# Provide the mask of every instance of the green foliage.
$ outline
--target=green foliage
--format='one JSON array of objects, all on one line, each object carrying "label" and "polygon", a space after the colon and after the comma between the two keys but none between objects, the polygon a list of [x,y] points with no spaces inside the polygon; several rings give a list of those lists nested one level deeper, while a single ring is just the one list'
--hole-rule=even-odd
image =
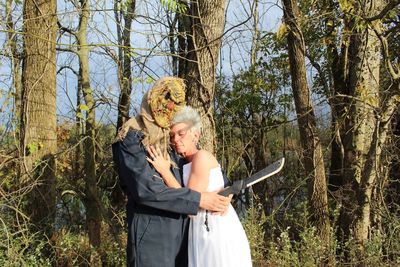
[{"label": "green foliage", "polygon": [[335,266],[335,251],[333,250],[327,252],[323,246],[321,240],[318,236],[314,227],[304,227],[300,233],[298,239],[294,240],[291,236],[292,235],[290,227],[281,233],[277,239],[270,242],[268,248],[268,264],[272,266],[311,266],[330,266],[328,262],[334,266]]},{"label": "green foliage", "polygon": [[303,230],[300,234],[300,241],[296,245],[297,251],[299,251],[299,256],[300,266],[316,266],[323,265],[326,260],[326,252],[321,240],[318,236],[315,227],[308,227]]},{"label": "green foliage", "polygon": [[263,262],[266,250],[263,227],[266,219],[264,214],[262,212],[262,207],[251,207],[249,210],[248,208],[245,218],[242,222],[244,228],[250,245],[252,261],[259,263]]},{"label": "green foliage", "polygon": [[[323,265],[327,261],[334,265],[354,266],[357,253],[356,241],[350,237],[345,244],[338,244],[334,230],[332,230],[330,251],[324,251],[314,227],[310,226],[306,198],[307,190],[299,161],[301,153],[298,144],[298,133],[295,123],[289,123],[289,113],[293,112],[292,96],[290,92],[290,78],[286,35],[289,29],[283,22],[277,32],[261,32],[258,61],[252,66],[247,67],[230,80],[221,76],[216,93],[216,123],[220,144],[218,153],[223,160],[229,174],[242,177],[253,172],[258,151],[264,153],[268,160],[281,156],[284,150],[287,161],[283,178],[271,179],[265,194],[269,207],[250,208],[243,223],[251,245],[253,260],[256,266],[312,266]],[[31,229],[25,216],[19,211],[25,189],[19,187],[17,174],[19,155],[9,155],[8,151],[16,151],[16,133],[7,133],[11,127],[0,125],[1,140],[0,199],[0,266],[87,266],[93,263],[93,258],[98,258],[104,266],[124,266],[126,234],[124,228],[123,209],[115,208],[114,190],[118,187],[117,178],[112,167],[110,144],[115,134],[115,128],[111,125],[100,125],[96,130],[96,164],[99,192],[106,225],[118,226],[111,230],[103,224],[101,248],[95,250],[89,246],[85,225],[83,158],[81,130],[72,123],[59,126],[57,134],[59,151],[57,155],[57,215],[53,226],[57,229],[49,242],[41,233]],[[369,25],[362,16],[356,16],[355,9],[360,4],[353,0],[325,1],[306,0],[297,2],[302,11],[299,23],[304,36],[308,61],[313,67],[309,77],[313,92],[326,97],[323,101],[332,96],[332,62],[328,52],[338,48],[338,53],[346,53],[344,46],[349,44],[347,38],[356,32],[365,30]],[[389,215],[385,214],[381,225],[371,228],[369,240],[365,245],[365,266],[400,266],[400,224],[397,212]],[[382,18],[391,50],[389,57],[392,62],[399,62],[399,5]],[[161,5],[170,12],[187,13],[187,7],[182,0],[161,0]],[[11,90],[1,88],[0,93],[7,95],[0,111],[12,111],[13,97]],[[382,63],[381,88],[388,88],[393,81]],[[126,12],[132,0],[117,0],[117,11]],[[324,147],[328,147],[331,141],[331,129],[322,129]],[[150,84],[155,81],[150,77],[133,78],[133,84]],[[27,146],[28,154],[37,152],[42,144],[33,142]],[[360,96],[374,106],[376,101],[360,88]],[[89,106],[79,105],[77,117],[83,118]],[[339,210],[337,206],[330,214],[336,224]],[[133,57],[140,57],[133,48],[126,55]],[[343,263],[346,254],[350,255],[349,262]],[[1,61],[0,65],[5,66],[10,63]],[[24,1],[14,1],[18,6]],[[15,132],[18,126],[12,126]],[[325,153],[328,162],[329,153]],[[331,203],[334,209],[337,203]]]},{"label": "green foliage", "polygon": [[[281,187],[276,187],[276,181],[267,185],[275,188],[272,193],[273,197],[267,200],[271,209],[264,210],[261,206],[254,205],[259,208],[250,208],[246,218],[243,222],[251,247],[254,266],[356,266],[359,253],[357,243],[350,235],[344,244],[339,243],[337,236],[337,226],[339,219],[340,205],[331,206],[331,218],[332,227],[330,233],[330,244],[328,249],[323,246],[315,228],[309,221],[310,216],[307,203],[306,181],[299,171],[300,167],[294,165],[295,158],[289,156],[287,162],[287,170],[284,177],[284,182]],[[370,229],[370,236],[365,245],[365,252],[362,264],[366,266],[397,266],[400,259],[400,219],[395,216],[384,216],[379,227]]]},{"label": "green foliage", "polygon": [[186,4],[179,2],[181,1],[175,0],[161,0],[161,4],[170,10],[173,11],[183,14],[187,12],[187,8]]},{"label": "green foliage", "polygon": [[349,13],[354,11],[355,7],[354,8],[355,2],[354,0],[340,0],[338,1],[339,3],[340,9],[345,13]]},{"label": "green foliage", "polygon": [[300,266],[299,257],[297,252],[294,248],[289,237],[289,233],[286,231],[281,233],[281,235],[277,238],[276,242],[269,242],[269,256],[268,261],[270,265],[275,266]]},{"label": "green foliage", "polygon": [[[256,166],[262,164],[254,162],[258,157],[255,156],[257,148],[265,149],[265,155],[267,155],[268,144],[266,144],[266,137],[271,130],[276,128],[286,122],[289,112],[293,109],[292,98],[287,88],[289,79],[289,72],[286,53],[282,53],[281,48],[278,44],[266,47],[275,41],[274,35],[266,33],[261,48],[259,61],[254,65],[234,76],[232,81],[228,81],[225,77],[220,77],[217,87],[215,101],[215,114],[217,130],[217,139],[221,141],[221,148],[218,152],[218,158],[223,160],[222,164],[228,175],[235,169],[239,175],[245,175],[252,171],[251,166]],[[259,143],[256,149],[254,143]],[[234,154],[234,158],[230,157]]]},{"label": "green foliage", "polygon": [[[29,188],[17,190],[13,170],[4,168],[0,171],[7,175],[2,176],[1,184],[0,207],[1,212],[0,219],[0,266],[12,267],[27,266],[100,266],[91,264],[96,259],[104,266],[123,266],[125,262],[125,254],[126,234],[124,230],[111,235],[111,229],[105,225],[102,228],[102,246],[96,250],[90,247],[85,228],[84,213],[84,207],[81,200],[80,186],[73,186],[67,181],[67,177],[58,177],[57,186],[60,193],[56,220],[54,228],[61,229],[53,232],[50,240],[34,227],[29,224],[29,218],[22,213],[22,207],[25,202],[21,202],[23,195]],[[67,174],[70,170],[66,167],[62,174]],[[62,188],[73,188],[77,190],[67,189]],[[70,228],[61,228],[66,226]]]},{"label": "green foliage", "polygon": [[[105,213],[103,217],[107,224],[103,223],[101,234],[102,245],[96,249],[89,246],[85,218],[85,208],[83,204],[84,196],[84,181],[81,170],[83,156],[75,153],[84,153],[79,149],[82,142],[79,130],[75,128],[75,124],[65,123],[57,126],[57,138],[59,151],[57,158],[57,210],[51,238],[44,236],[43,232],[37,232],[34,227],[29,225],[27,217],[20,212],[23,203],[21,200],[26,189],[17,188],[16,169],[12,161],[0,170],[4,175],[1,180],[0,211],[0,266],[125,266],[125,253],[126,235],[124,225],[123,210],[114,209],[111,203],[112,194],[111,190],[115,185],[115,174],[112,168],[110,146],[115,134],[115,128],[111,125],[99,125],[96,142],[98,149],[97,158],[98,166],[100,198],[103,202],[104,210],[112,212]],[[32,145],[32,149],[38,148]]]},{"label": "green foliage", "polygon": [[151,77],[147,77],[145,81],[147,84],[152,84],[154,81],[155,80]]},{"label": "green foliage", "polygon": [[43,145],[39,142],[32,142],[28,144],[27,145],[28,155],[31,155],[38,151]]},{"label": "green foliage", "polygon": [[152,84],[154,82],[154,78],[150,77],[150,76],[146,77],[137,77],[133,78],[133,83],[136,84]]},{"label": "green foliage", "polygon": [[[295,230],[288,226],[284,229],[280,229],[281,227],[277,221],[278,217],[273,215],[266,217],[263,212],[261,206],[249,209],[245,218],[242,223],[246,232],[250,244],[253,262],[254,266],[319,266],[324,264],[330,256],[322,245],[321,240],[317,235],[315,228],[301,222],[306,221],[307,212],[295,211],[292,210],[284,215],[283,221],[288,220],[293,222],[295,218],[299,219]],[[331,257],[334,259],[335,250],[333,248]],[[278,233],[276,237],[272,232]],[[336,247],[333,244],[332,248]]]},{"label": "green foliage", "polygon": [[[109,231],[102,231],[102,241],[101,246],[97,249],[90,246],[88,238],[85,233],[76,233],[63,229],[56,233],[53,238],[55,254],[55,258],[54,260],[57,264],[57,266],[90,266],[95,261],[101,261],[103,266],[124,266],[126,261],[125,256],[125,250],[120,240],[115,240],[115,238],[109,235]],[[124,234],[122,237],[127,238]]]},{"label": "green foliage", "polygon": [[385,258],[392,260],[394,264],[399,265],[400,265],[400,219],[397,217],[393,217],[392,219],[387,221],[385,224],[385,234],[383,240],[384,240],[382,246],[383,250],[383,254]]},{"label": "green foliage", "polygon": [[7,229],[3,228],[0,232],[2,236],[0,243],[0,266],[9,267],[32,266],[52,266],[50,259],[42,256],[42,250],[49,245],[47,243],[39,240],[38,236],[35,234],[26,233],[22,236],[17,233],[12,233],[12,236],[8,236],[5,240],[2,232]]},{"label": "green foliage", "polygon": [[89,111],[89,107],[88,106],[84,104],[80,104],[78,108],[79,110],[84,111]]},{"label": "green foliage", "polygon": [[128,7],[133,3],[131,2],[135,0],[117,0],[117,4],[116,7],[117,11],[121,11],[122,13],[126,13],[128,8]]},{"label": "green foliage", "polygon": [[[307,211],[295,210],[291,209],[282,217],[271,216],[267,217],[262,215],[262,208],[250,208],[242,223],[244,227],[251,247],[253,264],[255,266],[286,266],[290,267],[317,266],[356,266],[361,263],[356,261],[357,245],[353,238],[349,238],[345,244],[339,245],[336,239],[336,231],[333,227],[330,232],[330,246],[328,250],[322,244],[315,227],[302,223],[307,218]],[[382,230],[371,229],[371,236],[365,245],[365,254],[362,262],[363,266],[398,266],[400,262],[400,219],[392,217]],[[286,220],[292,221],[288,224],[292,224],[295,218],[300,219],[295,228],[288,226],[282,229],[279,225],[286,224]],[[276,232],[279,233],[275,236],[267,232]],[[345,261],[345,253],[347,254],[349,260]]]},{"label": "green foliage", "polygon": [[282,41],[287,35],[289,31],[288,26],[287,27],[286,23],[281,23],[281,24],[278,29],[276,35],[276,37],[278,41]]},{"label": "green foliage", "polygon": [[0,199],[0,262],[0,266],[10,267],[29,266],[51,266],[51,262],[49,258],[44,256],[43,252],[49,249],[49,244],[40,232],[33,230],[27,219],[28,219],[22,212],[20,207],[17,204],[20,196],[2,191]]}]

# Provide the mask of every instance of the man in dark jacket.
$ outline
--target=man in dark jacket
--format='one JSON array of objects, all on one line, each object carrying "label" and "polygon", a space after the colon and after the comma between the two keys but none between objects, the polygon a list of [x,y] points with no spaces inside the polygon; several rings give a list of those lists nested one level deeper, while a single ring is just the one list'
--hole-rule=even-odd
[{"label": "man in dark jacket", "polygon": [[220,212],[225,211],[231,199],[220,196],[215,193],[200,193],[184,187],[177,189],[167,187],[157,173],[149,164],[146,159],[147,152],[146,147],[151,144],[161,146],[163,153],[169,155],[174,164],[172,170],[177,180],[183,185],[181,168],[184,159],[179,158],[173,150],[168,149],[168,135],[170,119],[179,107],[184,105],[184,85],[182,79],[167,77],[157,81],[151,90],[144,96],[140,113],[136,118],[128,120],[121,129],[118,135],[118,140],[112,145],[114,161],[117,167],[121,185],[128,198],[127,209],[128,234],[127,255],[127,266],[144,267],[162,266],[167,267],[187,267],[187,233],[189,221],[187,215],[195,215],[200,208]]}]

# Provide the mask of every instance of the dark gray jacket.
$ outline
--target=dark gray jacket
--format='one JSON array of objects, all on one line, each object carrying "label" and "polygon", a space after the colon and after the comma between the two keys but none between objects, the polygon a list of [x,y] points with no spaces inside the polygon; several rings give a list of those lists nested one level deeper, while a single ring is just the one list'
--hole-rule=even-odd
[{"label": "dark gray jacket", "polygon": [[[124,140],[113,144],[112,148],[114,161],[118,170],[121,185],[128,198],[127,209],[128,236],[127,253],[127,266],[146,267],[162,266],[167,267],[187,267],[187,235],[188,219],[185,214],[196,214],[199,208],[200,196],[198,192],[185,188],[175,189],[167,187],[159,176],[146,160],[146,151],[141,142],[144,136],[141,132],[130,130]],[[173,173],[178,181],[183,184],[181,168],[172,168]],[[177,157],[175,153],[171,153],[171,158],[181,167],[183,161]]]}]

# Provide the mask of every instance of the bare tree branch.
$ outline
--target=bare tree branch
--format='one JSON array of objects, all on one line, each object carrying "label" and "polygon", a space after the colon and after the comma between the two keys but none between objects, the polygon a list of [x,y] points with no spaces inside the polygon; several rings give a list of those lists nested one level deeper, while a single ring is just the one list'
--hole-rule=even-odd
[{"label": "bare tree branch", "polygon": [[394,9],[396,6],[400,4],[400,0],[392,0],[394,1],[390,1],[377,15],[370,17],[365,18],[365,20],[370,22],[373,21],[377,20],[382,19],[387,15],[387,13]]}]

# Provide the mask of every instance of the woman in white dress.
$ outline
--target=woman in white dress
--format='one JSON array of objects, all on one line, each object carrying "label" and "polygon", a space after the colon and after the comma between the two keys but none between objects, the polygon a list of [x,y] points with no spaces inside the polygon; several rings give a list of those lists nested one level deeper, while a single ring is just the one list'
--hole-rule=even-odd
[{"label": "woman in white dress", "polygon": [[[200,210],[196,216],[191,216],[188,245],[189,261],[189,267],[243,267],[252,266],[249,244],[245,232],[233,207],[230,205],[228,211],[223,215],[209,213],[208,211]],[[185,158],[188,163],[183,166],[183,171],[184,185],[192,189],[200,192],[220,190],[224,186],[224,182],[220,166],[215,158],[210,152],[198,148],[197,144],[199,140],[201,129],[201,120],[199,115],[192,107],[185,107],[176,113],[171,123],[170,140],[172,147]],[[151,146],[148,150],[150,156],[148,160],[160,174],[168,186],[177,188],[181,186],[174,177],[170,171],[171,163],[168,159],[164,158],[160,150]]]}]

